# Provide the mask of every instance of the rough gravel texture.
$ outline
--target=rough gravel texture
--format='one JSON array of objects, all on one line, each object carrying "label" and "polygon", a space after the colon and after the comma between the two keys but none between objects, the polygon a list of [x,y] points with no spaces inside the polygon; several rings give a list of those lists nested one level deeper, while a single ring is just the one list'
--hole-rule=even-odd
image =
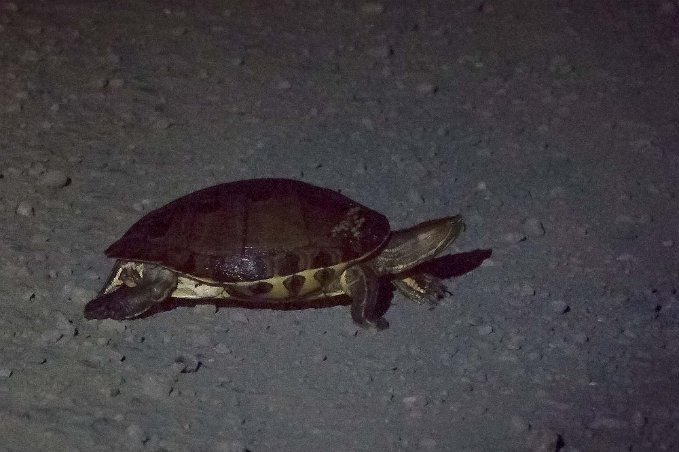
[{"label": "rough gravel texture", "polygon": [[[0,1],[0,449],[10,451],[571,451],[679,451],[679,7],[676,1],[300,1],[112,2]],[[431,310],[395,295],[387,315],[391,328],[380,332],[355,327],[346,306],[285,311],[179,306],[133,322],[85,321],[81,309],[100,289],[112,264],[101,251],[146,212],[195,189],[230,180],[270,176],[295,178],[338,190],[389,216],[395,229],[440,216],[461,213],[469,226],[450,253],[486,257],[447,283],[452,294]]]}]

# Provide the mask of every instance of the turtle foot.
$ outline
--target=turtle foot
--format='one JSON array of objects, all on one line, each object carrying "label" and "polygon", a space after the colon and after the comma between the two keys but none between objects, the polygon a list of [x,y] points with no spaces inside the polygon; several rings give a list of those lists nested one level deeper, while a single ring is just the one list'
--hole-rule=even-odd
[{"label": "turtle foot", "polygon": [[393,280],[393,284],[406,297],[420,304],[427,303],[434,305],[448,293],[446,287],[440,279],[428,273],[421,273],[400,279]]}]

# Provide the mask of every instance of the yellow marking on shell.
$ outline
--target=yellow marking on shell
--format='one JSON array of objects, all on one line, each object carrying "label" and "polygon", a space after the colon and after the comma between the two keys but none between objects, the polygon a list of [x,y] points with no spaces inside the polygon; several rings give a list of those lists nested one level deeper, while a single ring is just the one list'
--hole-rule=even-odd
[{"label": "yellow marking on shell", "polygon": [[[338,294],[333,290],[330,294],[328,291],[324,292],[320,283],[314,277],[314,273],[319,269],[311,269],[296,273],[305,279],[298,293],[294,298],[298,299],[302,298],[307,299],[313,299],[319,296],[330,296]],[[272,285],[271,291],[265,294],[255,295],[251,298],[256,298],[265,299],[274,302],[290,300],[291,294],[283,283],[292,275],[276,276],[271,278],[260,280]],[[237,292],[250,293],[248,289],[254,282],[249,282],[229,283],[228,286],[235,288]],[[340,274],[347,267],[347,263],[341,263],[328,268],[332,269],[336,274]]]},{"label": "yellow marking on shell", "polygon": [[[305,278],[304,283],[297,296],[291,299],[289,292],[282,283],[290,276],[269,278],[261,281],[272,284],[272,290],[265,294],[244,296],[245,299],[261,299],[276,303],[293,301],[301,299],[311,300],[326,297],[336,296],[344,293],[340,288],[332,286],[323,292],[320,284],[313,278],[313,270],[308,270],[297,274]],[[175,298],[186,298],[190,299],[209,298],[221,299],[236,298],[228,293],[228,288],[236,289],[235,291],[245,294],[251,293],[248,289],[252,286],[253,282],[232,283],[223,285],[206,283],[179,274],[177,287],[171,296]],[[338,266],[343,270],[345,266]]]}]

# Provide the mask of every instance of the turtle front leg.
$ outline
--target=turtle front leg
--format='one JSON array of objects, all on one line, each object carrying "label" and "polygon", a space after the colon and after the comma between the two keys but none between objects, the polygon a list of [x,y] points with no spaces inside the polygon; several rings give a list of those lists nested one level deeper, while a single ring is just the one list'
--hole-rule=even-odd
[{"label": "turtle front leg", "polygon": [[435,305],[440,299],[444,297],[447,291],[445,286],[438,277],[424,272],[398,279],[394,279],[392,282],[397,289],[406,297],[420,304],[427,302],[431,305]]},{"label": "turtle front leg", "polygon": [[134,280],[135,285],[131,287],[125,284],[111,292],[103,294],[87,303],[84,309],[84,315],[86,319],[103,319],[110,318],[116,320],[130,319],[141,314],[154,305],[163,301],[173,292],[177,285],[177,277],[175,273],[162,267],[144,264],[143,276],[138,275]]},{"label": "turtle front leg", "polygon": [[345,270],[341,277],[340,282],[345,293],[352,298],[351,313],[354,322],[364,327],[372,326],[379,330],[387,329],[389,325],[387,321],[376,313],[379,289],[379,281],[377,276],[373,270],[366,266],[360,265],[355,265]]}]

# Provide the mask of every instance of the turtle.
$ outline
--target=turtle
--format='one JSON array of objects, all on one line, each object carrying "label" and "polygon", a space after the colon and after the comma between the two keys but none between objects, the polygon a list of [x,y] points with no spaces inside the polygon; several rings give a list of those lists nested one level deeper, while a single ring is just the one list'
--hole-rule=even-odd
[{"label": "turtle", "polygon": [[224,183],[199,190],[179,198],[143,216],[125,234],[106,249],[105,254],[116,262],[107,281],[97,296],[83,307],[86,319],[106,319],[123,320],[138,317],[155,305],[169,298],[188,299],[228,299],[263,302],[265,306],[300,301],[309,302],[346,294],[351,298],[351,317],[358,325],[385,329],[389,323],[376,311],[380,281],[388,280],[405,296],[418,303],[435,302],[443,296],[445,288],[440,279],[426,272],[411,274],[414,268],[438,255],[452,243],[465,227],[462,217],[457,215],[427,221],[406,229],[392,231],[388,219],[383,215],[335,191],[293,179],[259,178]]}]

